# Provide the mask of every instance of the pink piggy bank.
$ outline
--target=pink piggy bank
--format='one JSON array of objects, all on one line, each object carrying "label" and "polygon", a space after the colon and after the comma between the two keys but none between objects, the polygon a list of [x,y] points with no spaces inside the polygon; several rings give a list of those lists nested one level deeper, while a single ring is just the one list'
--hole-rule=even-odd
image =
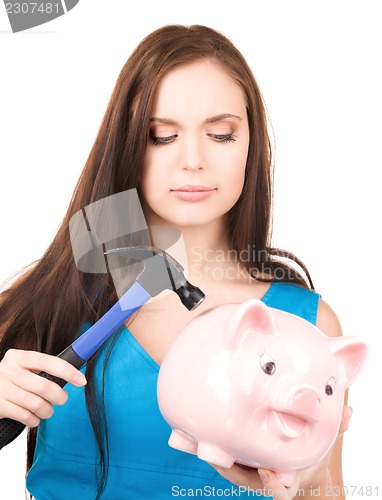
[{"label": "pink piggy bank", "polygon": [[228,468],[235,462],[257,468],[261,467],[273,469],[285,486],[292,486],[297,470],[312,466],[324,457],[334,443],[340,427],[345,390],[356,378],[365,362],[367,345],[360,337],[327,337],[316,327],[300,317],[269,307],[257,300],[249,300],[241,304],[227,304],[211,309],[192,320],[179,334],[163,361],[158,377],[158,400],[161,413],[172,428],[169,445],[180,450],[196,454],[200,459]]}]

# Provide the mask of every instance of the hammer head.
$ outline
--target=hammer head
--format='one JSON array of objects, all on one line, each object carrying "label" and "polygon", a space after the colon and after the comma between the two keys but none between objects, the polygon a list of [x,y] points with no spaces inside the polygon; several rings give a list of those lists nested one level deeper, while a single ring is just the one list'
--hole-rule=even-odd
[{"label": "hammer head", "polygon": [[184,268],[171,256],[166,252],[156,247],[148,246],[135,246],[133,247],[119,248],[108,250],[104,255],[111,256],[127,257],[132,263],[137,262],[143,262],[144,266],[136,280],[148,293],[152,298],[167,289],[174,291],[188,310],[193,310],[201,304],[205,297],[204,293],[198,288],[194,286],[186,280],[184,273]]}]

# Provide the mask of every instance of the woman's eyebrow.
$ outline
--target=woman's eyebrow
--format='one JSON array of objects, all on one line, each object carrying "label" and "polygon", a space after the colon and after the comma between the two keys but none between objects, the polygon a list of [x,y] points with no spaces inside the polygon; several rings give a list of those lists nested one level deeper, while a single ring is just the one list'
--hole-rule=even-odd
[{"label": "woman's eyebrow", "polygon": [[242,119],[240,116],[228,113],[224,113],[209,117],[211,118],[207,118],[206,123],[212,123],[216,122],[221,121],[227,118],[235,118],[239,120],[243,120]]},{"label": "woman's eyebrow", "polygon": [[150,123],[152,122],[164,124],[177,125],[177,122],[173,120],[165,118],[153,117],[151,118],[150,119]]},{"label": "woman's eyebrow", "polygon": [[[240,116],[228,113],[220,113],[222,114],[215,115],[206,119],[205,122],[208,123],[212,123],[221,121],[228,118],[235,118],[239,120],[243,120]],[[151,118],[150,119],[150,123],[154,122],[156,123],[174,125],[178,125],[178,123],[174,120],[166,118],[157,117],[153,117]]]}]

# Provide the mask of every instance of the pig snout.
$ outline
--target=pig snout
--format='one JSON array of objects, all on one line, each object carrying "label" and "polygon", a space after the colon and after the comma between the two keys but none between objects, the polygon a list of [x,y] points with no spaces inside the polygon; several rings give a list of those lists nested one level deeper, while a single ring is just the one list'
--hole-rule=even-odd
[{"label": "pig snout", "polygon": [[290,412],[296,416],[309,422],[317,422],[321,420],[322,414],[322,402],[320,397],[318,393],[312,389],[308,388],[303,388],[296,391],[291,397],[289,401],[289,408]]},{"label": "pig snout", "polygon": [[295,438],[303,432],[307,424],[313,424],[320,421],[322,417],[322,402],[318,393],[312,389],[304,387],[297,390],[290,394],[282,404],[276,405],[272,408],[274,417],[282,434],[290,438]]}]

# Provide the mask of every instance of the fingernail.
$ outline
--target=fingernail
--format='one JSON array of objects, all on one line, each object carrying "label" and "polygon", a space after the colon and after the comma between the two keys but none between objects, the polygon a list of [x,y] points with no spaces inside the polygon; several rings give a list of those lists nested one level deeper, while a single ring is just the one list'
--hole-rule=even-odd
[{"label": "fingernail", "polygon": [[258,473],[261,479],[264,480],[268,480],[269,478],[269,474],[266,470],[260,469],[258,469]]},{"label": "fingernail", "polygon": [[82,374],[77,373],[73,375],[72,380],[74,383],[75,384],[81,386],[86,385],[87,381],[84,375]]}]

